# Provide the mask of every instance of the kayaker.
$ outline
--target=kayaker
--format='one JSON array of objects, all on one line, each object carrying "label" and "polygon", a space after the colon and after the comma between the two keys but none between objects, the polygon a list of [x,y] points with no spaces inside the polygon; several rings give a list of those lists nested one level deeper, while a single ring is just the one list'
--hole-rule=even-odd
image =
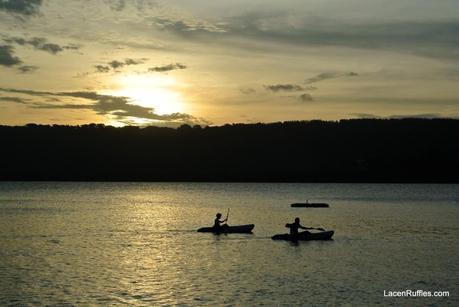
[{"label": "kayaker", "polygon": [[222,215],[221,213],[217,213],[214,222],[214,226],[213,226],[217,231],[229,226],[226,224],[222,224],[227,221],[227,219],[223,220],[221,220],[219,219],[223,216]]},{"label": "kayaker", "polygon": [[294,238],[298,237],[298,230],[299,228],[304,229],[313,229],[311,228],[305,227],[300,224],[300,218],[296,217],[294,223],[290,224],[291,223],[286,224],[286,227],[290,229],[290,235],[293,239]]}]

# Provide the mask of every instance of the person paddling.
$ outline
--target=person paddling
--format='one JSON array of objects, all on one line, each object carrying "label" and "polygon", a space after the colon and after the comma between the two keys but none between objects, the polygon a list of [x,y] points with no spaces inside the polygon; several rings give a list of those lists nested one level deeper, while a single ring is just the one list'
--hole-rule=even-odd
[{"label": "person paddling", "polygon": [[294,223],[290,224],[291,223],[286,224],[286,227],[290,229],[290,236],[293,238],[298,238],[299,232],[298,234],[298,230],[299,228],[304,229],[315,229],[302,226],[300,223],[300,218],[296,217]]},{"label": "person paddling", "polygon": [[214,226],[213,226],[215,230],[220,231],[226,227],[228,227],[228,225],[226,224],[222,224],[225,223],[227,220],[228,219],[222,220],[219,219],[223,216],[222,215],[221,213],[217,213],[214,222]]}]

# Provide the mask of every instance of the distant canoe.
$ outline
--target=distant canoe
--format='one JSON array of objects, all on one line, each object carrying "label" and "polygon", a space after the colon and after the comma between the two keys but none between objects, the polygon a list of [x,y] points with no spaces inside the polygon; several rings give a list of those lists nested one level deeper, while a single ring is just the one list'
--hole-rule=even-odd
[{"label": "distant canoe", "polygon": [[293,239],[290,234],[278,234],[273,236],[272,239],[275,240],[299,241],[303,241],[322,240],[331,240],[334,233],[334,231],[325,231],[316,233],[305,232],[301,232],[299,233],[297,238]]},{"label": "distant canoe", "polygon": [[207,232],[219,234],[222,233],[252,233],[252,231],[255,226],[254,224],[249,224],[245,225],[241,225],[225,227],[223,228],[218,231],[213,227],[204,227],[197,230],[199,232]]},{"label": "distant canoe", "polygon": [[295,203],[291,204],[291,207],[310,208],[328,208],[329,206],[329,204],[325,203]]}]

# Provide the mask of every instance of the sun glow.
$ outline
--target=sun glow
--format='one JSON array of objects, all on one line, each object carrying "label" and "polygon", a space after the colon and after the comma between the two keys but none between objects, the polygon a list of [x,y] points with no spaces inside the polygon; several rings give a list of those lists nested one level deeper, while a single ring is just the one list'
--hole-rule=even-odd
[{"label": "sun glow", "polygon": [[175,113],[181,113],[185,112],[185,105],[180,94],[173,89],[177,84],[176,80],[169,76],[149,75],[126,75],[120,77],[117,81],[119,88],[111,93],[115,95],[127,97],[131,99],[133,104],[148,108],[152,108],[154,113],[161,115]]}]

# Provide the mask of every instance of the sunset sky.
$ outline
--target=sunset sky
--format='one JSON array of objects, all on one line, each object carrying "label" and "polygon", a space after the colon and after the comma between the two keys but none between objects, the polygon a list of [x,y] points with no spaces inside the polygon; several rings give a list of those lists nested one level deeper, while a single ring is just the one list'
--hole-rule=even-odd
[{"label": "sunset sky", "polygon": [[459,0],[297,0],[168,1],[140,0],[0,0],[0,125],[20,125],[28,123],[53,124],[76,124],[99,123],[114,125],[148,125],[175,126],[183,124],[217,125],[238,122],[243,123],[317,119],[332,120],[347,118],[388,117],[459,117]]}]

